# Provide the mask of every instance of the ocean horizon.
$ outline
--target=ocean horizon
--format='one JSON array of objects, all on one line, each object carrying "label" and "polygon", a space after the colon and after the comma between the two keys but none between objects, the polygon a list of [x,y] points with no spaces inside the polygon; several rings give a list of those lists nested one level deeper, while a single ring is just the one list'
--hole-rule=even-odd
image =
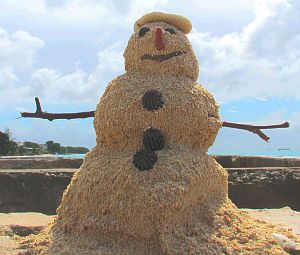
[{"label": "ocean horizon", "polygon": [[[286,150],[277,150],[257,151],[245,151],[241,150],[237,151],[210,151],[209,149],[208,154],[211,155],[227,155],[246,156],[265,156],[284,157],[300,157],[300,151]],[[55,156],[66,158],[82,158],[86,155],[84,154],[59,154]]]}]

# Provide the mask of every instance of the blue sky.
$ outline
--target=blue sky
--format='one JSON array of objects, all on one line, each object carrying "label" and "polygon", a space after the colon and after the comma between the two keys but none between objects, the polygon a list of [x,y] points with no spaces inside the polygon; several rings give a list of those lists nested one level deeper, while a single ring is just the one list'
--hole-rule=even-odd
[{"label": "blue sky", "polygon": [[266,143],[251,133],[223,128],[220,132],[212,149],[213,152],[241,150],[265,150],[286,147],[300,151],[300,90],[299,86],[300,74],[300,2],[296,0],[229,0],[225,3],[218,0],[191,0],[182,2],[178,0],[143,1],[139,0],[121,1],[70,0],[64,1],[29,0],[25,2],[14,0],[8,1],[0,0],[0,80],[0,131],[9,127],[16,141],[28,140],[43,143],[48,140],[54,140],[64,145],[82,145],[90,148],[95,145],[95,136],[92,120],[49,121],[30,119],[16,119],[21,111],[34,111],[34,97],[39,96],[44,109],[50,112],[85,111],[94,109],[108,82],[118,75],[124,73],[124,61],[122,55],[132,31],[134,21],[144,14],[151,11],[162,11],[181,14],[189,18],[193,24],[193,30],[188,36],[194,48],[201,66],[199,82],[213,94],[220,105],[221,119],[227,121],[260,124],[268,124],[289,121],[292,127],[286,130],[273,130],[265,132],[271,137],[270,143]]}]

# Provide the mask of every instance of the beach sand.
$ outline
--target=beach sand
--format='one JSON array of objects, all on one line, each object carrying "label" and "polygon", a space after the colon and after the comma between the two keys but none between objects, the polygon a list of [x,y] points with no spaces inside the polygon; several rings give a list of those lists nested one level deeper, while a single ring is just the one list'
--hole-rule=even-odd
[{"label": "beach sand", "polygon": [[[35,229],[43,229],[53,222],[56,216],[54,215],[50,216],[38,213],[25,212],[27,213],[0,213],[0,255],[15,255],[26,254],[26,249],[19,249],[22,248],[26,248],[26,245],[20,246],[19,243],[23,238],[16,235],[13,233],[23,228],[28,230],[29,234],[31,230],[33,233]],[[239,209],[245,212],[249,213],[249,215],[256,219],[263,220],[269,223],[278,225],[285,229],[289,229],[296,235],[300,238],[300,212],[293,211],[288,207],[277,209]],[[300,254],[300,244],[298,244],[297,250],[292,254]]]}]

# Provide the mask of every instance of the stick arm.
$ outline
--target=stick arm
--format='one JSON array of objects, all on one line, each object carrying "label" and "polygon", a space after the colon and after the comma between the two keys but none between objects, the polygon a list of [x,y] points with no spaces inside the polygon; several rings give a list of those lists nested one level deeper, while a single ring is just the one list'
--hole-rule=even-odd
[{"label": "stick arm", "polygon": [[287,122],[285,122],[281,124],[269,125],[258,125],[260,126],[243,124],[237,123],[227,122],[223,121],[225,122],[222,122],[222,127],[226,127],[240,129],[246,130],[253,133],[258,135],[261,138],[267,142],[270,138],[261,131],[261,129],[272,129],[283,128],[287,128],[291,125]]},{"label": "stick arm", "polygon": [[94,117],[95,113],[95,111],[82,112],[70,113],[50,113],[42,111],[42,108],[38,97],[35,97],[36,109],[36,111],[34,112],[23,112],[21,113],[21,117],[28,118],[37,118],[46,119],[50,121],[52,121],[56,119],[72,119],[85,118]]}]

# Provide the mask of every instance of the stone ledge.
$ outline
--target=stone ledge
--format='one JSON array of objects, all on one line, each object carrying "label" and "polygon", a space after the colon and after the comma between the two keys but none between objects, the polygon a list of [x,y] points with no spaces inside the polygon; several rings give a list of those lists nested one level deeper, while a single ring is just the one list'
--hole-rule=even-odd
[{"label": "stone ledge", "polygon": [[252,184],[250,183],[264,185],[277,183],[292,183],[300,181],[300,167],[272,167],[256,168],[250,167],[252,168],[226,168],[229,174],[228,179],[229,179],[229,183],[234,184]]}]

